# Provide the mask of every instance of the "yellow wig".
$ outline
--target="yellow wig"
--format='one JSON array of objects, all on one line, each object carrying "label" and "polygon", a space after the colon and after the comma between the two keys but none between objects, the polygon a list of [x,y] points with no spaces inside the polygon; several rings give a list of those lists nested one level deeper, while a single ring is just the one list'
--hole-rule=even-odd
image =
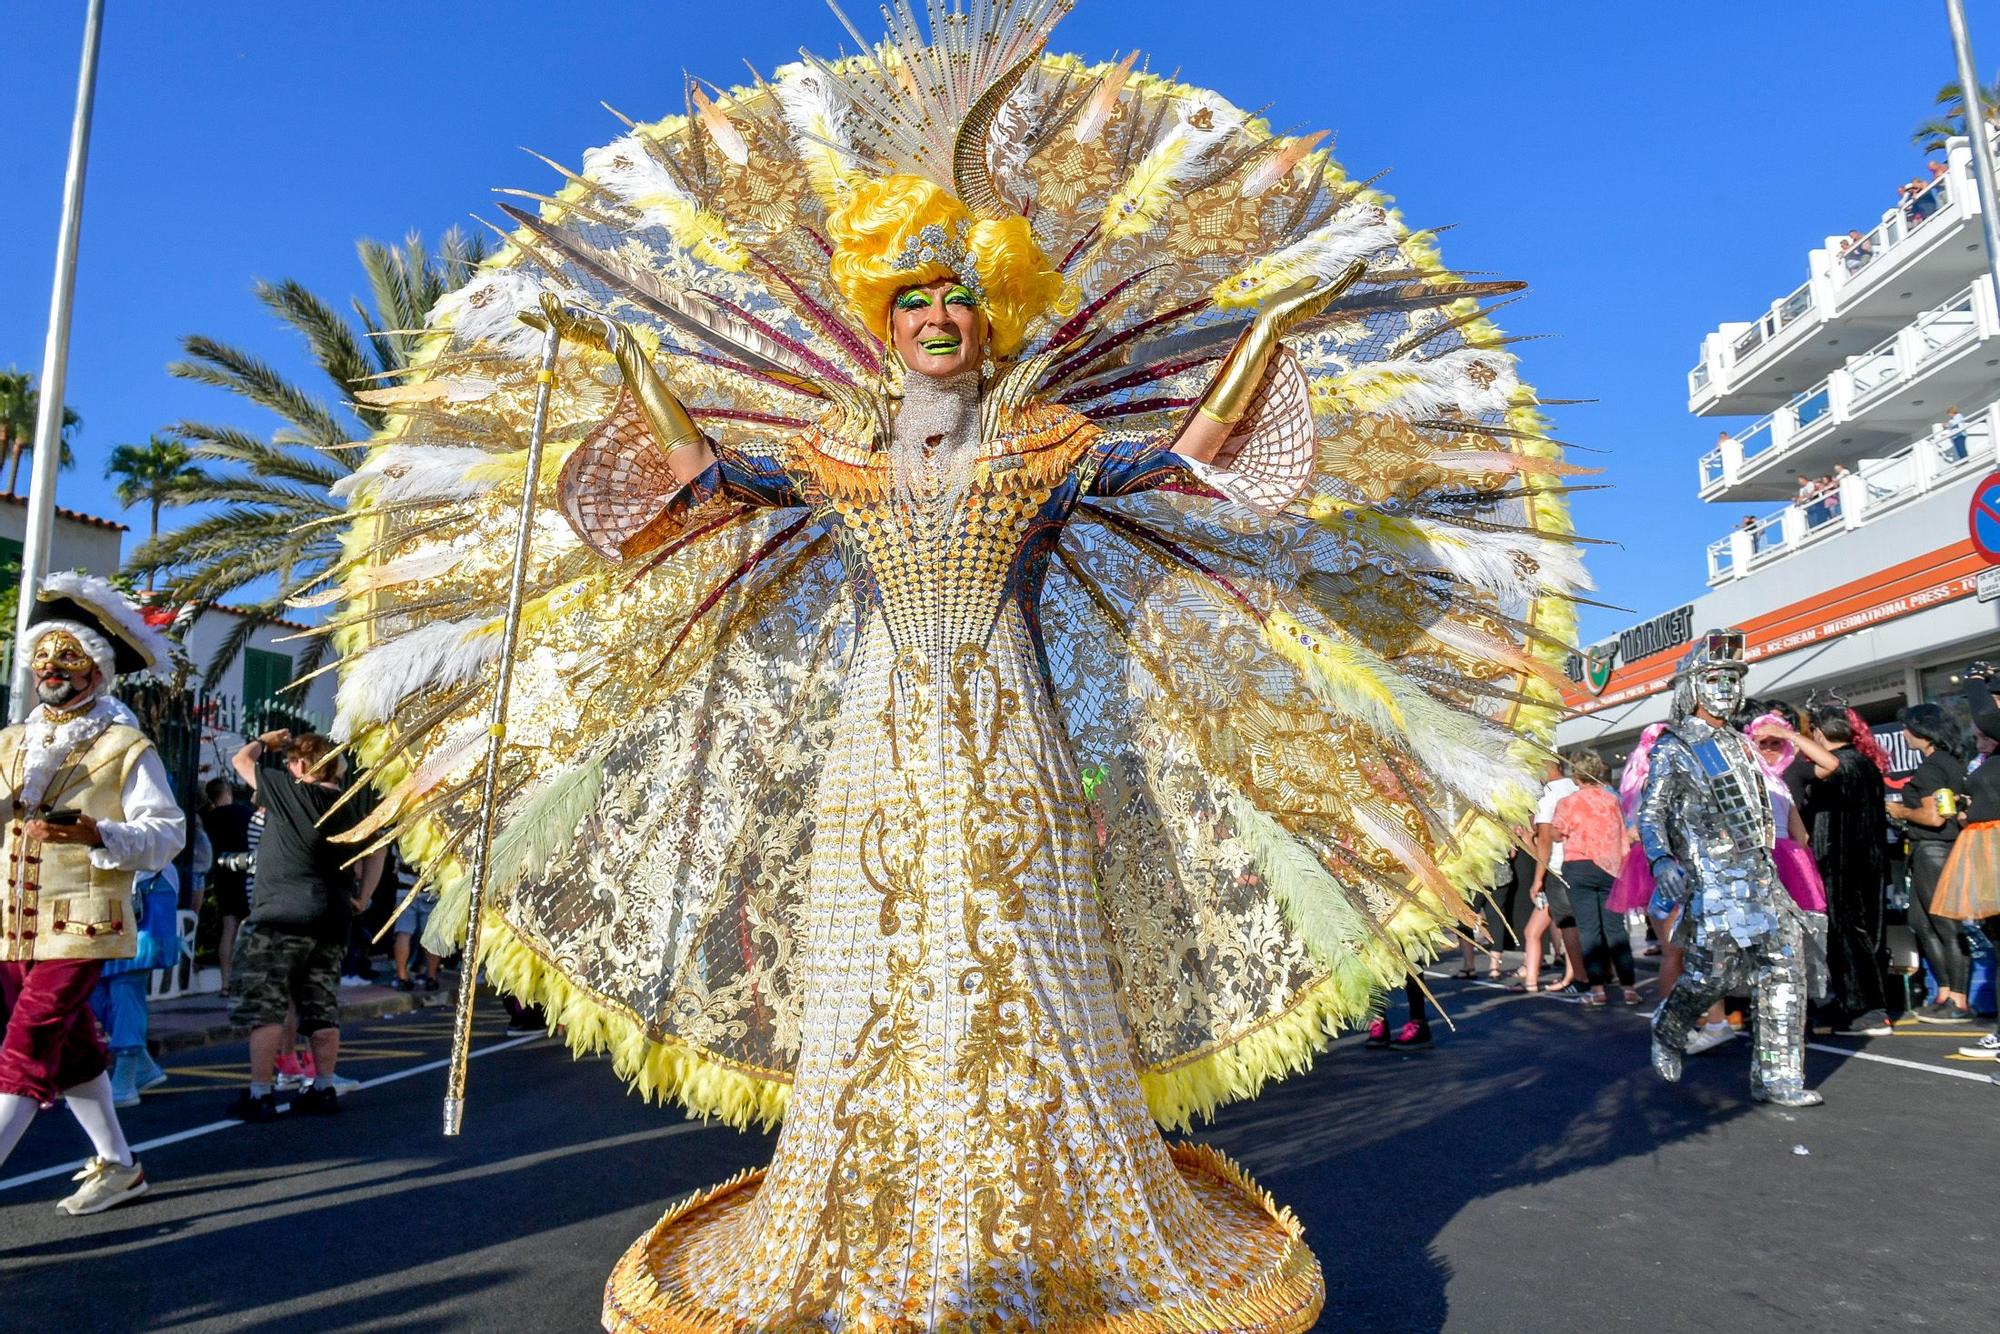
[{"label": "yellow wig", "polygon": [[899,269],[895,262],[911,238],[924,227],[934,223],[962,241],[985,292],[984,310],[989,320],[989,343],[996,357],[1008,357],[1018,350],[1029,324],[1055,305],[1064,282],[1035,242],[1025,217],[974,221],[960,201],[928,178],[899,174],[860,183],[830,215],[826,226],[835,249],[831,262],[831,276],[853,310],[878,338],[889,339],[890,309],[896,295],[907,288],[963,275],[940,261]]}]

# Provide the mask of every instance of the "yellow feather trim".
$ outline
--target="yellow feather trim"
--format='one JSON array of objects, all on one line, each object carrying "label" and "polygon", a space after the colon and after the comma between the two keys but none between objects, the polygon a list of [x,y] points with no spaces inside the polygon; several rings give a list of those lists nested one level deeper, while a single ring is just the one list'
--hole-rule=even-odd
[{"label": "yellow feather trim", "polygon": [[697,1116],[716,1119],[740,1129],[772,1126],[781,1121],[789,1101],[789,1084],[711,1059],[682,1043],[650,1039],[640,1023],[581,988],[540,955],[497,914],[486,915],[479,956],[493,985],[526,1003],[540,1005],[552,1027],[559,1028],[575,1056],[608,1052],[615,1071],[643,1096],[656,1101],[675,1101]]}]

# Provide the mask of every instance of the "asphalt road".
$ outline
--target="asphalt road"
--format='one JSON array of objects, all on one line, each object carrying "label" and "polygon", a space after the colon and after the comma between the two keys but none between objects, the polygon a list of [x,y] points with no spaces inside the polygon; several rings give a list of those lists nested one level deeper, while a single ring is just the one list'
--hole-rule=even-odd
[{"label": "asphalt road", "polygon": [[[1427,1052],[1368,1052],[1351,1038],[1256,1102],[1231,1108],[1206,1133],[1299,1213],[1330,1281],[1325,1328],[1471,1331],[1995,1330],[2000,1303],[2000,1090],[1985,1077],[1997,1068],[1948,1058],[1966,1031],[1924,1027],[1809,1055],[1809,1081],[1825,1089],[1828,1106],[1789,1114],[1747,1102],[1743,1042],[1691,1061],[1683,1084],[1668,1088],[1649,1072],[1642,1019],[1449,980],[1432,981],[1458,1025]],[[614,1259],[675,1197],[766,1159],[769,1137],[692,1123],[624,1094],[604,1061],[575,1062],[553,1041],[504,1039],[498,1005],[487,1005],[463,1138],[438,1134],[449,1012],[441,1008],[373,1022],[353,1032],[343,1072],[371,1082],[334,1118],[212,1128],[245,1067],[241,1045],[182,1055],[171,1082],[126,1119],[154,1185],[146,1200],[76,1221],[53,1209],[84,1141],[66,1113],[44,1115],[0,1173],[0,1330],[572,1331],[594,1329],[601,1284]]]}]

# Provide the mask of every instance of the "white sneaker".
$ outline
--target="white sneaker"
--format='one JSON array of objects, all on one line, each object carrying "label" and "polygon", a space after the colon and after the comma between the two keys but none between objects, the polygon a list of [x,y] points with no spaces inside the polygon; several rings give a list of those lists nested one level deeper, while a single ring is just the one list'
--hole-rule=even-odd
[{"label": "white sneaker", "polygon": [[141,1166],[136,1160],[128,1167],[100,1157],[92,1157],[73,1178],[84,1183],[77,1191],[59,1202],[58,1209],[72,1216],[82,1216],[102,1212],[144,1194],[149,1188]]},{"label": "white sneaker", "polygon": [[1957,1049],[1958,1055],[1977,1059],[2000,1060],[2000,1033],[1992,1033],[1983,1036],[1975,1043],[1962,1046]]},{"label": "white sneaker", "polygon": [[336,1093],[343,1098],[354,1091],[359,1089],[361,1081],[336,1074],[327,1077]]},{"label": "white sneaker", "polygon": [[1687,1055],[1698,1055],[1717,1048],[1738,1036],[1737,1030],[1726,1022],[1704,1025],[1701,1029],[1690,1035],[1685,1050]]}]

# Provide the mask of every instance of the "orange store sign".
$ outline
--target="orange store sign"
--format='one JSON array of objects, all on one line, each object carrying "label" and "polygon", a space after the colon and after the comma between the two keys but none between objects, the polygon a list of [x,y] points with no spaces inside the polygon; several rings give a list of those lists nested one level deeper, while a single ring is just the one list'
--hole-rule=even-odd
[{"label": "orange store sign", "polygon": [[[1897,565],[1754,618],[1741,627],[1746,633],[1745,658],[1752,661],[1786,653],[1937,606],[1975,595],[1984,561],[1968,540]],[[1602,680],[1575,680],[1564,692],[1564,704],[1572,715],[1586,715],[1668,689],[1679,652],[1671,647],[1602,673]]]}]

